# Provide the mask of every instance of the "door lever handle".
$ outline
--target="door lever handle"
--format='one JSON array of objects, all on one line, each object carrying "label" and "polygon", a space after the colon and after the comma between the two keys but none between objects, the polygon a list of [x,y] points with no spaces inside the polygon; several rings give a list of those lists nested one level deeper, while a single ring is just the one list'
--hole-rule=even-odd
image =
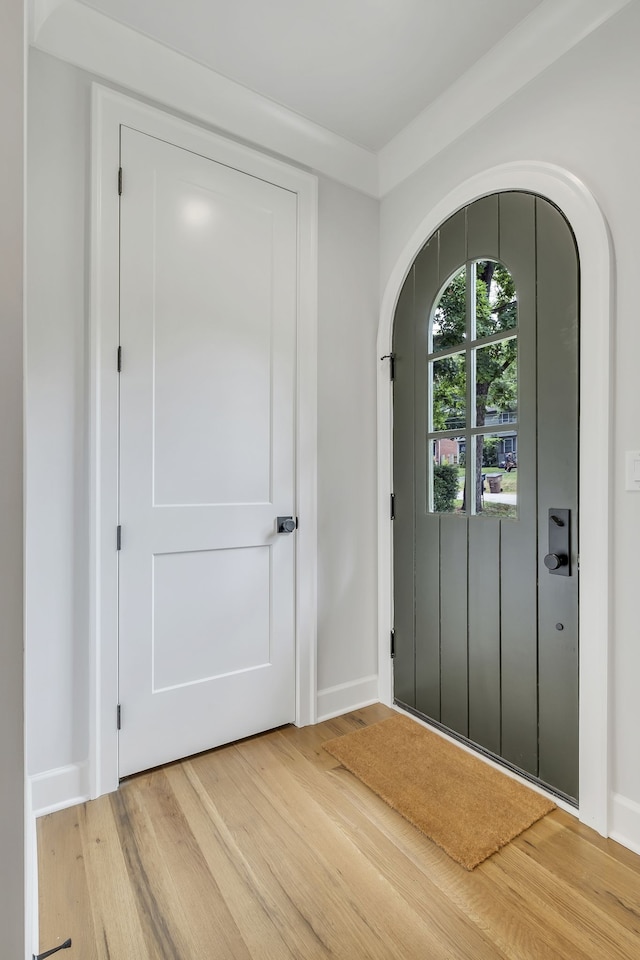
[{"label": "door lever handle", "polygon": [[277,519],[277,532],[289,534],[294,532],[297,527],[297,520],[290,516],[279,516]]}]

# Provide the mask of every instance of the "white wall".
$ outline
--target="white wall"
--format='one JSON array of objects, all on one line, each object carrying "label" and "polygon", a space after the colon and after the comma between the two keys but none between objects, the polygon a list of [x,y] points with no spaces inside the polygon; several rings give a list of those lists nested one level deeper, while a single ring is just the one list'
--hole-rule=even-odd
[{"label": "white wall", "polygon": [[[31,49],[29,75],[28,261],[29,265],[27,444],[28,465],[27,522],[28,771],[32,776],[58,770],[38,783],[38,790],[52,802],[65,793],[83,792],[82,774],[76,766],[86,760],[88,748],[87,479],[88,398],[87,377],[89,190],[89,125],[90,75],[38,51]],[[319,519],[319,687],[331,688],[320,700],[320,713],[375,697],[376,630],[375,623],[375,421],[375,341],[377,321],[378,202],[322,178],[319,193]]]},{"label": "white wall", "polygon": [[480,171],[511,160],[536,160],[553,162],[576,174],[594,194],[609,224],[616,260],[615,274],[616,296],[614,363],[614,527],[612,532],[614,576],[613,716],[612,833],[640,851],[640,765],[638,761],[637,731],[640,727],[640,702],[636,693],[640,671],[640,631],[637,613],[638,563],[634,545],[640,534],[640,495],[624,492],[624,450],[640,448],[640,395],[637,390],[640,331],[637,290],[638,259],[640,132],[639,118],[640,62],[637,52],[640,33],[640,3],[633,3],[478,125],[386,197],[381,204],[381,287],[383,291],[404,245],[432,207],[455,186]]},{"label": "white wall", "polygon": [[377,650],[370,640],[376,633],[377,548],[376,527],[376,444],[374,415],[376,399],[376,342],[378,318],[378,202],[327,179],[319,182],[318,476],[318,657],[319,717],[327,716],[351,705],[377,698]]},{"label": "white wall", "polygon": [[28,730],[28,770],[31,775],[87,758],[88,749],[88,629],[87,596],[88,536],[86,439],[88,427],[87,344],[89,155],[88,150],[89,110],[87,86],[79,83],[73,70],[31,50],[29,73],[28,229],[29,299],[26,342],[28,387],[26,401],[27,508],[26,571]]},{"label": "white wall", "polygon": [[3,956],[19,959],[25,956],[24,833],[23,612],[23,260],[24,74],[24,8],[21,0],[4,0],[0,9],[0,163],[2,178],[0,188],[0,396],[0,862],[3,879],[0,898],[0,934]]}]

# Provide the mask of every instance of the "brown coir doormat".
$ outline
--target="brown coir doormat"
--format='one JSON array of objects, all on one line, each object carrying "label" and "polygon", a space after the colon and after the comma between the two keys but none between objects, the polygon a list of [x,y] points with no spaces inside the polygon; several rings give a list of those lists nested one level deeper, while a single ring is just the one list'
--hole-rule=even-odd
[{"label": "brown coir doormat", "polygon": [[434,841],[451,857],[470,871],[555,807],[554,803],[404,715],[399,715],[324,743],[324,749],[404,817]]}]

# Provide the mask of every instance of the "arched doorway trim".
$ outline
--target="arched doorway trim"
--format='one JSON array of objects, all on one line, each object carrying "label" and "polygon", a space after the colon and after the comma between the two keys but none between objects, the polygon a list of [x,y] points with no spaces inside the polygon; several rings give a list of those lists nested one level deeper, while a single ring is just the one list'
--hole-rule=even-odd
[{"label": "arched doorway trim", "polygon": [[[581,396],[580,451],[580,500],[583,506],[580,523],[580,761],[580,820],[604,835],[608,835],[609,759],[609,675],[611,624],[610,596],[611,568],[609,537],[611,525],[611,418],[612,248],[606,221],[592,194],[578,178],[556,165],[533,161],[521,161],[493,167],[463,182],[433,207],[409,239],[391,272],[382,300],[378,339],[378,358],[390,353],[396,304],[403,282],[419,250],[440,225],[459,209],[485,195],[506,190],[526,190],[551,200],[564,214],[576,235],[581,265],[581,343],[580,380],[589,387]],[[392,488],[392,397],[387,360],[378,360],[378,562],[379,696],[382,702],[392,704],[392,669],[389,654],[389,633],[393,623],[392,546],[389,505]],[[599,505],[597,510],[583,509],[589,502]]]}]

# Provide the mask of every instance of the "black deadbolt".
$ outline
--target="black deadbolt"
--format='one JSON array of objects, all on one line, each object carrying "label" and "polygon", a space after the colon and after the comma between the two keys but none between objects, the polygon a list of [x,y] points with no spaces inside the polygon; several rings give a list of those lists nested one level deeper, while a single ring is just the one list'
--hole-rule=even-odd
[{"label": "black deadbolt", "polygon": [[571,576],[571,544],[570,540],[571,532],[570,511],[566,509],[550,509],[548,515],[548,552],[544,558],[544,564],[549,573],[562,576]]}]

